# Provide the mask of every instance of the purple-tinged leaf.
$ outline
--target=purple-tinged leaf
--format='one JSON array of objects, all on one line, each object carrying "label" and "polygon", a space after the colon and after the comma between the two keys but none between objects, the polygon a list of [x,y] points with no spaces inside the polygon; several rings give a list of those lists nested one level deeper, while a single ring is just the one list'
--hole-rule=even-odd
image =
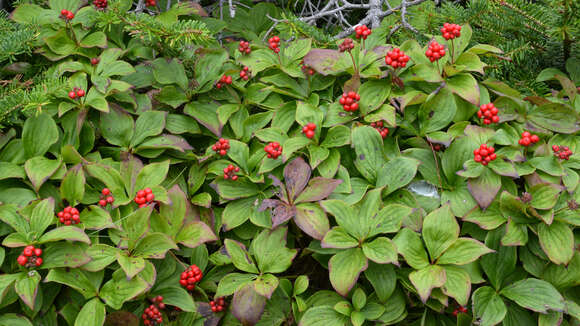
[{"label": "purple-tinged leaf", "polygon": [[245,326],[251,326],[256,324],[260,319],[264,311],[266,303],[266,298],[258,294],[254,289],[253,283],[247,283],[239,289],[234,294],[231,306],[233,315]]},{"label": "purple-tinged leaf", "polygon": [[501,178],[491,170],[486,168],[482,174],[482,175],[477,178],[468,179],[468,189],[481,208],[484,209],[488,207],[493,201],[501,187]]},{"label": "purple-tinged leaf", "polygon": [[296,214],[294,220],[297,226],[304,232],[313,238],[321,241],[326,233],[330,228],[329,221],[324,211],[316,204],[307,203],[303,203],[296,206]]},{"label": "purple-tinged leaf", "polygon": [[278,278],[271,274],[263,274],[256,279],[252,282],[254,286],[254,290],[261,295],[269,299],[270,299],[273,293],[278,286],[279,282]]},{"label": "purple-tinged leaf", "polygon": [[335,50],[327,49],[312,49],[304,58],[304,64],[315,69],[319,73],[325,76],[331,74],[335,74],[341,71],[336,65],[341,59],[342,55],[339,51]]},{"label": "purple-tinged leaf", "polygon": [[296,198],[295,203],[306,202],[313,202],[317,201],[322,200],[329,196],[334,190],[342,181],[337,179],[330,179],[319,177],[314,177],[309,183],[308,187]]},{"label": "purple-tinged leaf", "polygon": [[271,211],[272,223],[272,228],[275,228],[280,225],[284,223],[296,215],[296,207],[292,205],[288,205],[284,203],[281,203],[281,204],[277,206]]},{"label": "purple-tinged leaf", "polygon": [[136,149],[137,152],[142,150],[155,149],[171,149],[176,150],[182,152],[193,149],[185,139],[179,136],[167,134],[162,134],[162,135],[150,138],[139,145]]},{"label": "purple-tinged leaf", "polygon": [[30,309],[34,309],[34,305],[36,297],[38,292],[38,288],[41,277],[38,272],[34,271],[29,272],[31,273],[25,273],[21,274],[23,277],[16,281],[15,286],[15,290],[20,298]]},{"label": "purple-tinged leaf", "polygon": [[289,192],[289,198],[293,200],[303,191],[306,186],[311,175],[311,168],[300,156],[295,159],[287,164],[284,170],[284,180],[286,184],[287,191]]},{"label": "purple-tinged leaf", "polygon": [[210,103],[191,102],[186,105],[184,109],[184,113],[194,118],[218,137],[220,137],[222,131],[223,125],[219,122],[216,109],[217,105]]},{"label": "purple-tinged leaf", "polygon": [[203,324],[203,326],[216,326],[218,325],[221,318],[220,316],[216,314],[212,311],[210,306],[209,303],[203,302],[198,302],[197,304],[196,302],[197,308],[197,313],[199,313],[202,317],[206,318]]},{"label": "purple-tinged leaf", "polygon": [[277,191],[276,196],[280,198],[283,202],[289,203],[289,198],[288,193],[286,189],[286,187],[277,177],[273,175],[269,175],[269,177],[272,181],[273,185],[278,188],[278,193]]},{"label": "purple-tinged leaf", "polygon": [[118,311],[112,312],[107,314],[105,321],[106,325],[115,326],[139,326],[139,318],[134,314],[130,312],[126,311]]},{"label": "purple-tinged leaf", "polygon": [[284,202],[274,199],[264,199],[258,209],[259,212],[265,211],[267,209],[271,209],[283,204]]}]

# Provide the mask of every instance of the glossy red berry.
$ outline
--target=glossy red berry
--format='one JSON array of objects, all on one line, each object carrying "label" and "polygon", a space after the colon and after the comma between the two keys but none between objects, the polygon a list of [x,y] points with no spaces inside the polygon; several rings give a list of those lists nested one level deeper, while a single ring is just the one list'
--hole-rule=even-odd
[{"label": "glossy red berry", "polygon": [[354,47],[354,42],[352,39],[348,38],[347,37],[339,46],[339,51],[342,52],[348,51],[350,52]]},{"label": "glossy red berry", "polygon": [[34,267],[40,267],[43,262],[41,256],[43,252],[41,248],[36,248],[32,245],[28,245],[23,249],[22,254],[18,256],[17,261],[19,265],[27,268]]},{"label": "glossy red berry", "polygon": [[406,55],[398,48],[394,48],[393,50],[388,52],[385,57],[385,63],[390,66],[394,68],[405,67],[407,63],[410,59],[410,57]]},{"label": "glossy red berry", "polygon": [[146,188],[138,191],[134,199],[134,202],[138,204],[140,208],[144,207],[154,202],[155,196],[150,188]]},{"label": "glossy red berry", "polygon": [[279,45],[280,39],[278,36],[274,36],[270,38],[269,38],[268,42],[269,44],[269,48],[276,53],[279,53],[280,51]]},{"label": "glossy red berry", "polygon": [[216,154],[223,156],[225,156],[230,147],[228,139],[221,138],[212,146],[212,150],[216,152]]},{"label": "glossy red berry", "polygon": [[239,42],[239,45],[238,50],[243,54],[250,54],[251,52],[250,43],[242,40],[242,41]]},{"label": "glossy red berry", "polygon": [[526,147],[539,141],[539,137],[537,135],[533,135],[529,132],[525,131],[522,133],[522,137],[518,142],[519,144]]},{"label": "glossy red berry", "polygon": [[235,173],[240,171],[239,167],[237,167],[231,164],[230,164],[223,170],[224,174],[223,176],[225,180],[226,179],[231,179],[232,181],[236,181],[238,178],[237,174],[236,176]]},{"label": "glossy red berry", "polygon": [[66,225],[77,224],[81,223],[80,222],[80,218],[79,211],[75,208],[70,206],[66,206],[61,212],[57,213],[57,216],[60,222]]},{"label": "glossy red berry", "polygon": [[69,11],[67,14],[66,19],[70,21],[70,20],[74,19],[75,16],[74,13],[73,13]]},{"label": "glossy red berry", "polygon": [[196,283],[200,282],[203,276],[203,274],[201,270],[198,266],[194,265],[190,265],[185,271],[181,273],[179,283],[185,288],[189,291],[191,291],[195,289],[195,287]]},{"label": "glossy red berry", "polygon": [[68,94],[68,95],[70,99],[74,99],[78,96],[77,95],[75,91],[70,91]]},{"label": "glossy red berry", "polygon": [[146,5],[150,7],[155,7],[157,5],[156,0],[146,0]]},{"label": "glossy red berry", "polygon": [[60,11],[60,18],[65,20],[69,21],[73,19],[75,15],[71,11],[64,9]]},{"label": "glossy red berry", "polygon": [[244,66],[242,70],[241,70],[239,74],[242,79],[246,81],[251,77],[251,73],[248,66]]},{"label": "glossy red berry", "polygon": [[552,147],[554,154],[557,158],[565,160],[569,160],[570,156],[574,153],[566,146],[562,146],[554,145]]},{"label": "glossy red berry", "polygon": [[356,38],[366,40],[368,36],[372,34],[372,31],[365,25],[360,25],[355,28]]},{"label": "glossy red berry", "polygon": [[306,137],[310,139],[314,137],[315,134],[316,124],[312,123],[309,123],[302,128],[302,132]]},{"label": "glossy red berry", "polygon": [[480,107],[479,111],[477,111],[477,115],[478,117],[483,119],[483,123],[485,124],[498,123],[500,119],[499,118],[498,114],[499,110],[495,107],[493,103],[488,103],[486,104],[482,104]]},{"label": "glossy red berry", "polygon": [[79,98],[84,96],[85,95],[85,91],[81,89],[78,89],[76,93],[76,94]]},{"label": "glossy red berry", "polygon": [[266,145],[264,149],[267,154],[267,157],[273,159],[277,159],[282,153],[282,146],[277,142],[271,142],[267,145]]},{"label": "glossy red berry", "polygon": [[460,36],[461,26],[456,24],[444,23],[443,27],[441,29],[442,36],[447,40],[450,40]]},{"label": "glossy red berry", "polygon": [[212,312],[220,312],[224,310],[225,308],[225,299],[222,297],[221,297],[214,300],[210,301],[210,305]]},{"label": "glossy red berry", "polygon": [[107,7],[107,0],[94,0],[93,3],[94,6],[98,9],[106,9]]},{"label": "glossy red berry", "polygon": [[360,99],[360,95],[353,91],[351,91],[347,93],[343,93],[342,97],[339,99],[339,103],[342,105],[344,110],[348,112],[352,112],[358,110],[359,106],[358,102]]},{"label": "glossy red berry", "polygon": [[225,75],[224,74],[216,84],[216,88],[220,89],[225,86],[223,85],[228,85],[232,84],[233,80],[231,76]]},{"label": "glossy red berry", "polygon": [[384,122],[382,121],[371,122],[370,126],[376,129],[380,134],[383,139],[387,137],[389,133],[389,129],[388,128],[384,126]]},{"label": "glossy red berry", "polygon": [[488,146],[485,144],[481,144],[479,148],[478,148],[473,151],[474,155],[474,160],[477,162],[481,163],[482,165],[486,165],[491,161],[495,160],[498,157],[496,156],[494,147],[490,146]]},{"label": "glossy red berry", "polygon": [[437,42],[436,41],[432,41],[429,45],[427,50],[426,50],[425,54],[431,62],[437,61],[438,60],[446,54],[444,47]]},{"label": "glossy red berry", "polygon": [[17,259],[17,263],[22,266],[25,266],[27,264],[28,260],[29,259],[25,256],[23,255],[19,255]]}]

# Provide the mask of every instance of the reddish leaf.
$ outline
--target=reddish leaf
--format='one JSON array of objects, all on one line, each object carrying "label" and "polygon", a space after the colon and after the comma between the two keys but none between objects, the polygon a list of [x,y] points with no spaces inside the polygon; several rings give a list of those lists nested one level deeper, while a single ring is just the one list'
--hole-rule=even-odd
[{"label": "reddish leaf", "polygon": [[327,75],[339,72],[334,65],[341,59],[341,54],[338,50],[324,49],[312,49],[304,58],[304,64],[315,69],[319,73],[326,76]]},{"label": "reddish leaf", "polygon": [[295,202],[297,203],[302,202],[313,202],[321,200],[329,196],[340,183],[342,183],[342,180],[322,178],[323,177],[315,177],[310,181],[309,185],[298,197]]},{"label": "reddish leaf", "polygon": [[245,326],[255,325],[260,319],[264,311],[266,302],[266,298],[260,295],[254,290],[252,281],[244,285],[235,292],[233,298],[231,305],[233,315]]},{"label": "reddish leaf", "polygon": [[296,207],[292,205],[292,206],[281,202],[280,205],[276,206],[271,212],[272,220],[272,228],[275,228],[280,225],[284,223],[296,215]]},{"label": "reddish leaf", "polygon": [[288,164],[286,166],[284,170],[284,177],[286,185],[286,188],[289,193],[289,198],[294,201],[298,195],[303,191],[306,186],[311,175],[311,167],[300,157],[298,157]]}]

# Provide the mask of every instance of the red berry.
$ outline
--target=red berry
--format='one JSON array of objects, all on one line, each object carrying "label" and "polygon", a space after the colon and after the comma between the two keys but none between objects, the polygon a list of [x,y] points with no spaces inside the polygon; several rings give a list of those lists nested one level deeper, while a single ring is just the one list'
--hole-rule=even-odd
[{"label": "red berry", "polygon": [[66,16],[68,12],[68,10],[64,9],[61,10],[61,15],[64,16]]},{"label": "red berry", "polygon": [[22,255],[19,255],[17,259],[17,263],[22,266],[26,265],[28,261],[28,258],[26,256]]},{"label": "red berry", "polygon": [[107,188],[103,188],[102,193],[101,191],[102,195],[103,195],[105,196],[110,194],[111,193],[109,189]]},{"label": "red berry", "polygon": [[107,205],[107,201],[102,199],[100,200],[99,200],[98,204],[103,207]]},{"label": "red berry", "polygon": [[35,265],[38,267],[42,265],[43,261],[43,259],[41,258],[36,258]]},{"label": "red berry", "polygon": [[71,99],[75,99],[77,96],[76,92],[72,91],[71,90],[68,94],[69,98]]}]

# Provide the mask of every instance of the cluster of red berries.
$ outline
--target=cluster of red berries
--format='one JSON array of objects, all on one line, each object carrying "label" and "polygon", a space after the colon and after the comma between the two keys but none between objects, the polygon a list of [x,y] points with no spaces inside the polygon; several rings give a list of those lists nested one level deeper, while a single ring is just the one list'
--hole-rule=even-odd
[{"label": "cluster of red berries", "polygon": [[483,165],[487,165],[490,161],[496,160],[496,156],[494,147],[490,146],[485,145],[487,144],[482,144],[481,143],[480,148],[474,150],[474,161],[479,162]]},{"label": "cluster of red berries", "polygon": [[518,142],[519,144],[523,146],[528,146],[531,144],[537,143],[540,140],[538,136],[536,135],[531,134],[530,132],[525,131],[522,133],[522,137]]},{"label": "cluster of red berries", "polygon": [[389,129],[385,127],[383,121],[379,121],[375,122],[372,122],[370,125],[378,131],[383,139],[387,137],[389,133]]},{"label": "cluster of red berries", "polygon": [[352,39],[348,38],[347,37],[339,46],[339,51],[342,52],[349,51],[353,49],[354,47],[354,42]]},{"label": "cluster of red berries", "polygon": [[444,23],[443,27],[441,29],[442,36],[447,40],[453,39],[460,36],[461,26],[456,24]]},{"label": "cluster of red berries", "polygon": [[101,192],[100,199],[98,203],[100,206],[104,207],[108,204],[112,204],[114,201],[114,197],[113,197],[111,192],[110,189],[106,188],[103,188]]},{"label": "cluster of red berries", "polygon": [[229,141],[228,139],[221,138],[212,146],[212,150],[214,151],[218,154],[222,156],[224,156],[226,155],[229,148],[230,148]]},{"label": "cluster of red berries", "polygon": [[161,313],[158,309],[164,309],[166,305],[162,302],[164,297],[160,296],[156,296],[152,301],[154,302],[149,307],[145,309],[142,315],[143,322],[145,326],[151,326],[160,325],[163,321]]},{"label": "cluster of red berries", "polygon": [[155,7],[156,5],[156,0],[146,0],[146,6],[151,7]]},{"label": "cluster of red berries", "polygon": [[441,57],[445,56],[446,52],[442,44],[441,46],[437,41],[432,41],[429,45],[427,50],[426,50],[425,54],[429,59],[432,63],[433,62],[440,59]]},{"label": "cluster of red berries", "polygon": [[221,297],[209,302],[211,303],[210,304],[211,309],[214,313],[223,311],[225,308],[225,299],[222,297]]},{"label": "cluster of red berries", "polygon": [[355,28],[356,36],[357,39],[363,38],[361,39],[366,40],[369,35],[371,35],[372,31],[365,25],[360,25]]},{"label": "cluster of red berries", "polygon": [[63,209],[64,210],[57,213],[57,217],[58,217],[60,222],[66,225],[76,224],[80,224],[80,219],[79,212],[76,208],[69,206],[67,206],[67,207]]},{"label": "cluster of red berries", "polygon": [[251,73],[249,70],[249,67],[245,66],[244,66],[242,70],[241,70],[239,74],[242,79],[246,81],[249,80]]},{"label": "cluster of red berries", "polygon": [[269,48],[275,52],[275,53],[279,53],[280,51],[279,45],[280,39],[278,36],[274,36],[270,38],[269,39]]},{"label": "cluster of red berries", "polygon": [[75,87],[74,86],[73,90],[68,93],[69,98],[71,99],[80,98],[84,96],[85,96],[85,91],[82,89]]},{"label": "cluster of red berries", "polygon": [[313,138],[315,134],[316,124],[314,123],[308,123],[307,125],[302,128],[302,133],[304,133],[307,138],[311,139]]},{"label": "cluster of red berries", "polygon": [[239,167],[229,164],[223,171],[224,173],[223,178],[226,179],[231,179],[232,181],[236,181],[238,178],[237,174],[236,176],[235,173],[240,171]]},{"label": "cluster of red berries", "polygon": [[75,16],[71,11],[64,9],[60,11],[60,18],[68,21],[72,20]]},{"label": "cluster of red berries", "polygon": [[386,64],[392,66],[393,68],[404,67],[405,67],[407,63],[410,60],[409,56],[405,55],[403,51],[402,52],[399,48],[395,48],[391,51],[389,51],[385,57],[385,60]]},{"label": "cluster of red berries", "polygon": [[239,45],[238,50],[243,54],[250,54],[251,52],[250,43],[242,40],[242,41],[239,42]]},{"label": "cluster of red berries", "polygon": [[573,154],[571,150],[567,146],[563,146],[553,145],[552,148],[553,151],[555,156],[561,159],[568,160],[569,160],[569,157]]},{"label": "cluster of red berries", "polygon": [[498,110],[494,105],[493,103],[488,103],[480,106],[480,108],[477,114],[479,118],[483,118],[483,123],[485,124],[498,123],[500,119],[498,115]]},{"label": "cluster of red berries", "polygon": [[42,265],[43,260],[40,256],[42,255],[42,249],[29,245],[24,248],[22,253],[17,259],[17,263],[22,266],[29,268],[34,266],[38,267]]},{"label": "cluster of red berries", "polygon": [[301,67],[302,72],[306,75],[310,75],[311,76],[315,74],[315,70],[310,67],[309,66],[304,64],[304,60],[300,61]]},{"label": "cluster of red berries", "polygon": [[107,7],[107,0],[94,0],[93,3],[94,6],[99,9],[106,9]]},{"label": "cluster of red berries", "polygon": [[223,84],[231,85],[233,81],[232,77],[231,76],[223,75],[220,79],[216,84],[216,88],[220,89],[225,85]]},{"label": "cluster of red berries", "polygon": [[352,112],[358,110],[359,106],[358,102],[360,99],[360,95],[353,91],[351,91],[347,93],[343,93],[342,97],[340,98],[339,102],[343,107],[344,110],[348,112]]},{"label": "cluster of red berries", "polygon": [[461,306],[457,308],[453,311],[453,315],[456,316],[460,313],[467,313],[467,308]]},{"label": "cluster of red berries", "polygon": [[181,274],[179,283],[185,288],[189,291],[191,291],[195,289],[195,287],[196,283],[200,282],[203,276],[203,274],[201,270],[198,266],[194,265],[191,265],[183,272]]},{"label": "cluster of red berries", "polygon": [[136,197],[134,198],[134,202],[138,204],[140,208],[144,207],[150,204],[154,201],[155,197],[151,189],[152,188],[146,188],[142,190],[140,190],[136,193]]},{"label": "cluster of red berries", "polygon": [[266,145],[264,149],[267,154],[267,157],[270,158],[275,159],[279,157],[282,153],[282,146],[277,142],[271,142],[267,145]]}]

